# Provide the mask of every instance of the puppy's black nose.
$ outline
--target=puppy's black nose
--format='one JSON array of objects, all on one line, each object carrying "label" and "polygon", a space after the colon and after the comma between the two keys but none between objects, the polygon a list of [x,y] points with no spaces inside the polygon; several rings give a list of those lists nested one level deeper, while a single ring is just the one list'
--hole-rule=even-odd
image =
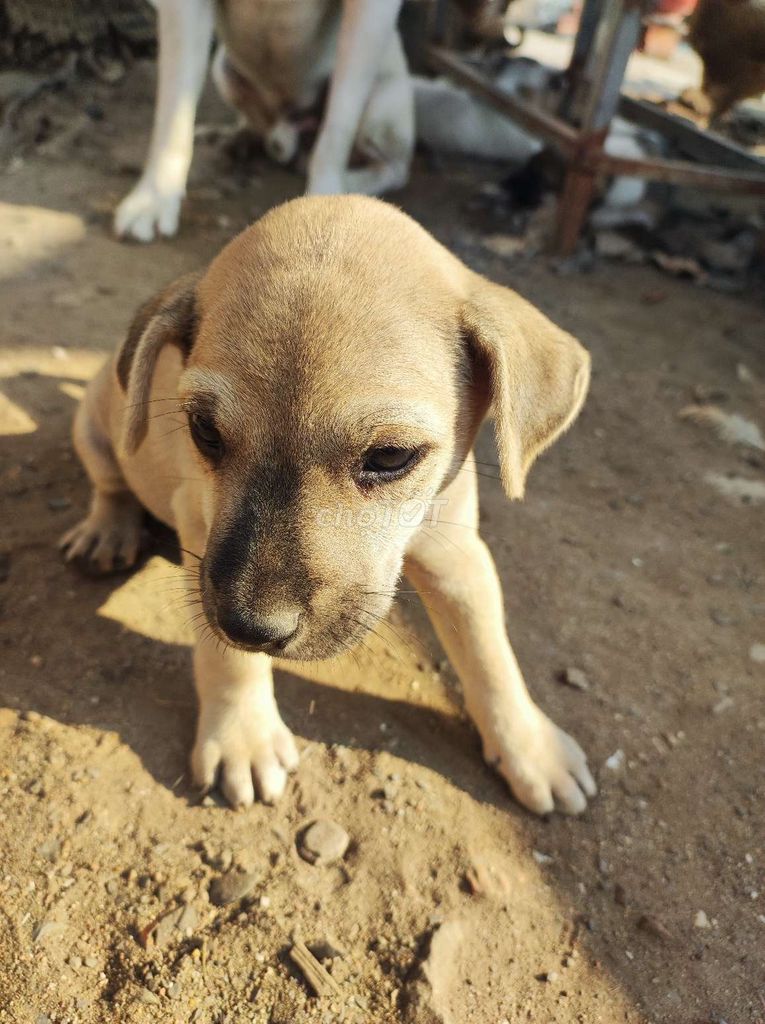
[{"label": "puppy's black nose", "polygon": [[300,614],[299,610],[288,608],[258,614],[236,607],[218,608],[217,617],[219,628],[233,641],[248,647],[265,651],[278,651],[284,649],[297,630]]}]

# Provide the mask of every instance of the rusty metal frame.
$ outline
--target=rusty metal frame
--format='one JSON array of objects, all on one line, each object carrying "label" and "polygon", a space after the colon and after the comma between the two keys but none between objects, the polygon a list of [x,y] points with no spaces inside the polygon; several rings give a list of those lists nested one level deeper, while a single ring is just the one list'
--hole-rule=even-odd
[{"label": "rusty metal frame", "polygon": [[[553,248],[558,255],[568,255],[575,249],[592,200],[599,174],[631,176],[706,189],[765,196],[765,162],[721,138],[708,134],[655,106],[620,94],[629,57],[638,44],[644,12],[653,5],[647,0],[586,0],[566,77],[567,86],[557,115],[501,90],[452,51],[432,43],[425,51],[432,68],[444,71],[531,133],[558,149],[566,164],[566,174],[560,198]],[[618,112],[627,119],[643,123],[679,142],[689,155],[718,161],[713,165],[656,158],[632,159],[613,156],[605,152],[604,145],[612,117]]]}]

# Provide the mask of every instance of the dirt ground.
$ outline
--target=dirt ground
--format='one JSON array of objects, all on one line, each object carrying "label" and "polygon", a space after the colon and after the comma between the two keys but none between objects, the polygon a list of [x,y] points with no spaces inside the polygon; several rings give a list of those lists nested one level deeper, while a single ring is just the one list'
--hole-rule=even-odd
[{"label": "dirt ground", "polygon": [[[458,689],[421,609],[401,595],[391,635],[360,661],[337,662],[315,681],[279,673],[279,703],[302,748],[302,764],[280,805],[234,813],[193,792],[185,770],[195,717],[189,654],[171,541],[155,537],[140,571],[106,581],[83,580],[59,563],[55,540],[84,511],[88,487],[68,441],[71,415],[84,383],[120,339],[135,307],[166,281],[207,261],[237,229],[302,186],[300,178],[256,160],[247,174],[231,168],[213,138],[199,143],[180,238],[146,247],[119,244],[109,234],[109,214],[139,165],[151,116],[151,68],[140,65],[113,88],[86,82],[37,102],[47,121],[43,137],[19,151],[0,179],[2,530],[0,553],[0,1022],[16,1024],[119,1022],[398,1022],[434,930],[432,972],[443,989],[439,1019],[457,1024],[641,1022],[754,1024],[765,1019],[765,663],[765,610],[761,506],[719,493],[710,475],[765,482],[762,452],[727,444],[677,414],[701,395],[762,424],[765,387],[762,294],[720,295],[639,267],[599,263],[588,273],[557,273],[543,260],[502,260],[482,240],[503,228],[473,201],[489,170],[419,162],[398,202],[471,265],[528,296],[592,350],[595,368],[591,395],[577,424],[532,471],[525,503],[510,507],[490,469],[481,481],[483,528],[505,585],[510,635],[537,700],[588,750],[601,790],[582,819],[537,820],[519,808],[481,760],[476,737],[461,713]],[[323,815],[346,827],[352,843],[340,866],[314,867],[298,857],[295,840],[307,822]],[[316,999],[286,954],[296,940],[308,942],[340,985],[336,994]],[[252,875],[244,898],[219,908],[209,900],[210,883],[234,863]],[[591,685],[580,691],[557,680],[565,667],[581,668]],[[146,949],[140,940],[150,922],[172,911]],[[495,461],[489,427],[480,442],[481,460]],[[220,120],[221,109],[209,102],[202,120]]]}]

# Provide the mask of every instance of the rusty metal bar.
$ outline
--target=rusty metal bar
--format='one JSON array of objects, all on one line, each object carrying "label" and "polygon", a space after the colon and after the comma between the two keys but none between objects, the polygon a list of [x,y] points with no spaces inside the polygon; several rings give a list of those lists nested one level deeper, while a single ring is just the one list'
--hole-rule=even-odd
[{"label": "rusty metal bar", "polygon": [[520,99],[510,96],[449,51],[441,47],[431,45],[426,48],[427,61],[436,69],[446,71],[458,82],[468,87],[501,112],[509,116],[522,128],[552,144],[565,153],[572,151],[578,142],[578,132],[563,120]]}]

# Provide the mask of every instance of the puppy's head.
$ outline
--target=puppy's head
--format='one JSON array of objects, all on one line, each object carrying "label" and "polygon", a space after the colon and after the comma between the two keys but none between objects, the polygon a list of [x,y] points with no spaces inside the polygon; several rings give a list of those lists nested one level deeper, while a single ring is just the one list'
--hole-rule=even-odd
[{"label": "puppy's head", "polygon": [[417,529],[426,529],[433,501],[461,467],[488,408],[493,404],[503,483],[510,497],[521,497],[529,464],[575,417],[586,392],[590,364],[585,350],[517,295],[472,273],[403,213],[379,201],[353,197],[298,199],[274,210],[231,242],[200,280],[184,279],[144,310],[118,364],[128,391],[124,446],[135,451],[145,435],[147,402],[154,364],[162,344],[179,344],[186,357],[178,394],[189,428],[175,435],[197,461],[207,538],[199,581],[207,617],[217,633],[236,646],[303,660],[329,657],[358,642],[389,609],[408,543]]}]

